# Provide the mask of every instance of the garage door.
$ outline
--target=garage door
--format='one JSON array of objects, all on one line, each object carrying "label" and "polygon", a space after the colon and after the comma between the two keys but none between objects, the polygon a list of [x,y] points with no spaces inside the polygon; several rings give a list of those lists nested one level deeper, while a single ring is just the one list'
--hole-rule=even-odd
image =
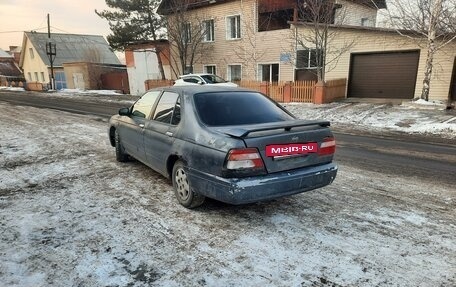
[{"label": "garage door", "polygon": [[348,97],[375,98],[386,98],[409,99],[414,98],[419,58],[419,51],[406,51],[402,52],[373,53],[367,54],[351,54],[350,74],[348,92]]},{"label": "garage door", "polygon": [[450,88],[450,102],[456,102],[456,56],[455,58],[453,68],[452,82]]}]

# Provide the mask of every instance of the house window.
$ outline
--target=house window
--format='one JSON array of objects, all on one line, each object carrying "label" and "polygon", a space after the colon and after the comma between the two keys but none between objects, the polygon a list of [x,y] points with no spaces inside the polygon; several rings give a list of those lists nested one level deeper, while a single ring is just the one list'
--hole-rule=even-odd
[{"label": "house window", "polygon": [[34,72],[35,80],[36,81],[38,82],[39,80],[38,76],[38,72]]},{"label": "house window", "polygon": [[369,19],[367,18],[361,18],[361,26],[370,26],[369,23]]},{"label": "house window", "polygon": [[212,74],[216,75],[216,66],[214,65],[207,65],[205,66],[204,67],[204,73]]},{"label": "house window", "polygon": [[33,81],[31,72],[28,72],[28,78],[31,83]]},{"label": "house window", "polygon": [[227,17],[227,39],[240,39],[241,37],[241,26],[240,15],[235,15],[237,16],[233,16]]},{"label": "house window", "polygon": [[296,68],[299,69],[310,69],[317,68],[318,64],[317,55],[317,49],[306,49],[302,50],[298,50],[297,53]]},{"label": "house window", "polygon": [[45,80],[45,76],[44,72],[41,72],[41,82],[43,82],[44,84]]},{"label": "house window", "polygon": [[65,74],[64,72],[55,72],[55,82],[56,90],[66,89],[67,87],[66,79]]},{"label": "house window", "polygon": [[263,81],[272,82],[278,82],[279,80],[279,64],[263,64],[259,65],[259,80]]},{"label": "house window", "polygon": [[34,59],[34,52],[33,48],[29,48],[29,51],[31,59]]},{"label": "house window", "polygon": [[214,25],[214,20],[205,20],[207,21],[203,21],[203,28],[204,42],[212,42],[215,40]]},{"label": "house window", "polygon": [[189,23],[185,23],[183,24],[182,25],[182,39],[183,43],[191,43],[191,24]]},{"label": "house window", "polygon": [[228,65],[228,80],[231,81],[240,81],[241,79],[241,74],[242,70],[241,65]]}]

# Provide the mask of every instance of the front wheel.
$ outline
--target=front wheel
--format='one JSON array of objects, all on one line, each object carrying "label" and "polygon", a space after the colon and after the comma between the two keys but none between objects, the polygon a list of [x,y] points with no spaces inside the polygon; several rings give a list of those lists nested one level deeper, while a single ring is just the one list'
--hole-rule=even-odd
[{"label": "front wheel", "polygon": [[199,206],[203,204],[205,197],[202,195],[194,192],[189,183],[184,163],[181,161],[177,161],[173,168],[172,177],[172,181],[175,195],[177,199],[181,205],[187,208],[194,208]]},{"label": "front wheel", "polygon": [[120,141],[119,135],[116,129],[115,134],[115,146],[116,156],[116,160],[120,162],[124,162],[128,161],[128,154],[126,153],[124,148]]}]

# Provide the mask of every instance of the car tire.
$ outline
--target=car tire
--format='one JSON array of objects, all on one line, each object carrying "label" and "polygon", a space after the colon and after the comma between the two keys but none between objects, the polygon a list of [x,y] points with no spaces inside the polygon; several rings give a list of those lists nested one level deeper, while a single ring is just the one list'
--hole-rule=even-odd
[{"label": "car tire", "polygon": [[174,164],[172,174],[172,181],[175,195],[180,204],[185,207],[190,209],[195,208],[203,204],[205,197],[202,195],[195,192],[191,187],[187,177],[187,173],[185,169],[185,166],[183,162],[179,160]]},{"label": "car tire", "polygon": [[116,129],[115,134],[115,144],[116,160],[119,162],[127,162],[129,158],[128,154],[126,153],[124,148],[120,141],[119,135]]}]

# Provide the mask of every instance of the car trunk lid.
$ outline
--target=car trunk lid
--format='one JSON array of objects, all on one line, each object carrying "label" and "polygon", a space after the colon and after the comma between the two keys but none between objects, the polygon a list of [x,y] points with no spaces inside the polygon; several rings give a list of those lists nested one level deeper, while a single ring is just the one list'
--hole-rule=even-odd
[{"label": "car trunk lid", "polygon": [[290,170],[327,163],[332,161],[333,153],[319,153],[328,144],[323,144],[334,138],[329,128],[330,122],[326,121],[292,120],[294,121],[284,121],[252,125],[221,127],[216,127],[217,131],[232,137],[242,139],[247,148],[257,148],[264,162],[267,172],[271,173]]}]

